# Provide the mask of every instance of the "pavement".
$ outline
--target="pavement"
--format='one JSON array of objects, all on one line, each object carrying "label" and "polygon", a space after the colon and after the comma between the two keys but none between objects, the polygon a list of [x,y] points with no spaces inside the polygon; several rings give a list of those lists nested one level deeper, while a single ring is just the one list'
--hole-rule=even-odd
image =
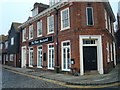
[{"label": "pavement", "polygon": [[80,76],[76,76],[68,74],[64,74],[52,72],[43,71],[39,71],[39,72],[32,69],[24,68],[10,67],[12,66],[2,65],[3,70],[4,69],[7,69],[22,73],[35,76],[43,78],[52,80],[57,81],[64,83],[68,85],[103,85],[116,83],[120,83],[120,74],[119,76],[120,72],[119,73],[120,69],[120,64],[118,64],[112,71],[107,74],[99,75],[101,74],[86,75],[81,76],[80,74]]}]

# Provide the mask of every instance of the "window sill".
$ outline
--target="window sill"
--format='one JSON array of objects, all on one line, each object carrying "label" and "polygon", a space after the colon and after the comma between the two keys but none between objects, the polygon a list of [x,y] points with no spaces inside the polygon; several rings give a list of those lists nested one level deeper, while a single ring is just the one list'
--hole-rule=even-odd
[{"label": "window sill", "polygon": [[54,34],[54,32],[48,32],[47,35]]},{"label": "window sill", "polygon": [[54,68],[48,68],[48,70],[54,70]]},{"label": "window sill", "polygon": [[64,31],[70,29],[70,27],[65,27],[67,28],[63,28],[59,31]]},{"label": "window sill", "polygon": [[37,35],[37,37],[42,37],[42,35]]},{"label": "window sill", "polygon": [[37,66],[37,68],[41,69],[43,67]]},{"label": "window sill", "polygon": [[65,71],[70,72],[70,69],[62,69],[62,71]]}]

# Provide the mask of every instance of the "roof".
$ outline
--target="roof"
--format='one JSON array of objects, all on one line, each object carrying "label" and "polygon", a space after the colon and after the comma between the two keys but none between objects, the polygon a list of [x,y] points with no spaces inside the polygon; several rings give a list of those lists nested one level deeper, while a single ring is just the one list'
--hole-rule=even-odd
[{"label": "roof", "polygon": [[6,41],[8,39],[8,35],[0,35],[0,43]]},{"label": "roof", "polygon": [[15,30],[18,31],[18,29],[19,31],[18,26],[22,24],[23,23],[12,22],[12,24]]},{"label": "roof", "polygon": [[[48,8],[42,12],[28,20],[20,25],[18,28],[24,27],[24,26],[29,24],[37,20],[39,19],[37,18],[40,18],[44,16],[49,15],[47,14],[53,12],[55,8],[60,8],[70,3],[66,2],[60,2],[58,3],[53,6]],[[116,21],[115,16],[109,2],[103,2],[106,7],[107,10],[112,18],[113,21],[115,22]]]}]

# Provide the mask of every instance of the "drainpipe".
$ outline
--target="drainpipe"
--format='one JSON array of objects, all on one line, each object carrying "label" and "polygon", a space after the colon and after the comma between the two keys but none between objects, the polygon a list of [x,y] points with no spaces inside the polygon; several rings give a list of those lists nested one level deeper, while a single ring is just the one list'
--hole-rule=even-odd
[{"label": "drainpipe", "polygon": [[59,73],[59,56],[58,58],[59,53],[59,49],[58,44],[59,46],[58,41],[58,11],[60,11],[56,8],[54,8],[56,15],[56,23],[55,21],[56,29],[56,73]]}]

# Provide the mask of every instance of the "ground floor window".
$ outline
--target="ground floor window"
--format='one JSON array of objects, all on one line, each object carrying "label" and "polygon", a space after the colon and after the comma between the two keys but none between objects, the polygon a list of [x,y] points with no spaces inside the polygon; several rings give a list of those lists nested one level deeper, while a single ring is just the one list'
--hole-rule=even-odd
[{"label": "ground floor window", "polygon": [[12,54],[10,54],[10,61],[14,61],[14,55]]},{"label": "ground floor window", "polygon": [[110,49],[109,42],[107,42],[107,61],[110,62]]},{"label": "ground floor window", "polygon": [[8,61],[8,55],[6,53],[6,61]]},{"label": "ground floor window", "polygon": [[38,48],[37,52],[38,50],[38,53],[37,56],[38,54],[37,59],[38,59],[37,62],[37,66],[38,68],[42,68],[42,46],[38,46],[37,50]]},{"label": "ground floor window", "polygon": [[33,67],[33,48],[30,48],[29,51],[29,67]]},{"label": "ground floor window", "polygon": [[49,44],[48,47],[48,69],[54,69],[54,45],[53,44]]},{"label": "ground floor window", "polygon": [[62,44],[62,70],[65,71],[70,71],[70,41],[63,41]]}]

